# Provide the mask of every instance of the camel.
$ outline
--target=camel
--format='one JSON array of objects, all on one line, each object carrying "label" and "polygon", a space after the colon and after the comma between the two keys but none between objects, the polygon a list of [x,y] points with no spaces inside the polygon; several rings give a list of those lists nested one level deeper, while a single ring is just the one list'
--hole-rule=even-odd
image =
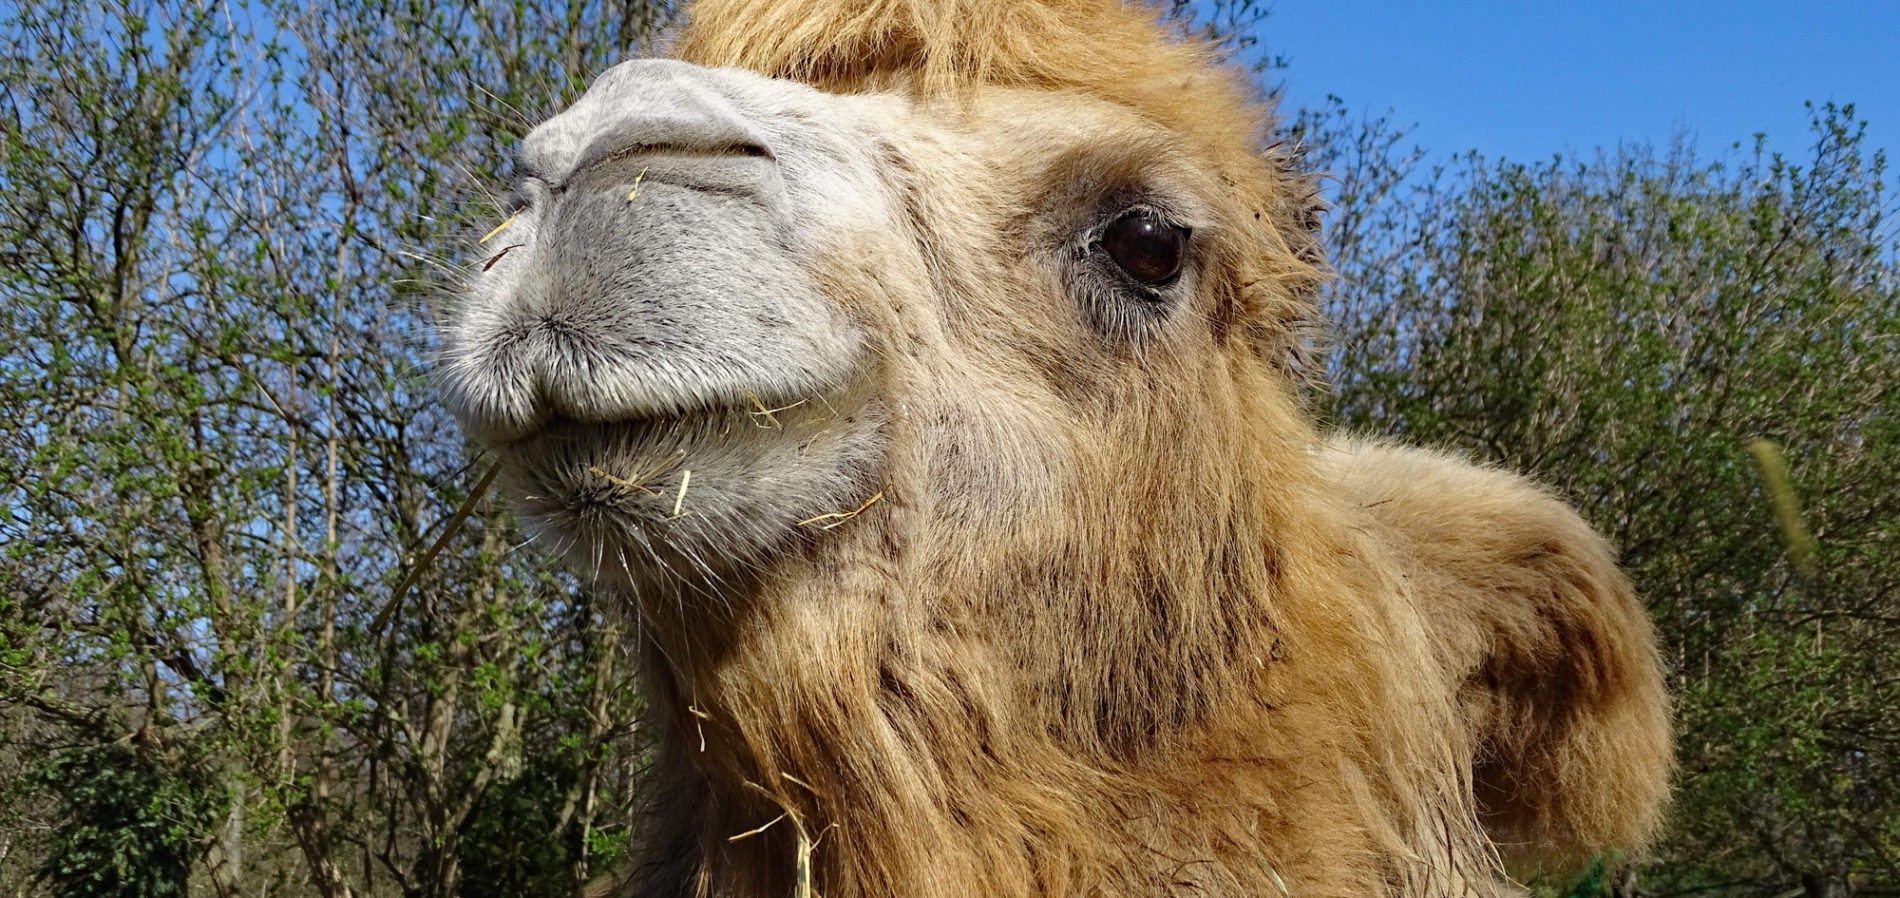
[{"label": "camel", "polygon": [[1239,74],[1153,7],[1117,0],[699,0],[668,57],[615,66],[522,142],[517,210],[484,239],[443,331],[437,374],[445,403],[503,462],[502,488],[566,561],[633,614],[656,742],[636,856],[609,888],[620,896],[1388,896],[1523,895],[1522,877],[1644,847],[1658,826],[1672,761],[1668,705],[1653,630],[1606,542],[1563,502],[1521,477],[1445,455],[1324,433],[1305,407],[1324,262],[1314,179],[1281,150],[1259,151],[1270,120]]}]

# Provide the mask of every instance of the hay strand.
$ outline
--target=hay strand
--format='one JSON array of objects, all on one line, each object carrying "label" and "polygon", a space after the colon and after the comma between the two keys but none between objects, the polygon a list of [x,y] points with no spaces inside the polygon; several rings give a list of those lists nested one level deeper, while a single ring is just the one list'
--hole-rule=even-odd
[{"label": "hay strand", "polygon": [[809,398],[775,408],[768,408],[757,394],[749,390],[745,392],[755,407],[754,411],[748,412],[754,419],[762,418],[768,423],[760,426],[756,420],[755,425],[772,429],[784,429],[781,423],[776,417],[776,413],[790,410],[798,407],[808,402]]},{"label": "hay strand", "polygon": [[691,469],[685,469],[683,473],[672,511],[672,517],[677,518],[684,516],[683,504],[690,482],[692,473]]},{"label": "hay strand", "polygon": [[478,245],[487,243],[510,226],[519,216],[520,212],[516,211],[505,219],[493,229],[486,234],[478,241]]},{"label": "hay strand", "polygon": [[728,837],[727,842],[734,843],[763,833],[781,821],[786,820],[790,812],[782,812],[781,814],[759,827]]},{"label": "hay strand", "polygon": [[852,510],[844,512],[835,512],[817,515],[797,522],[797,526],[807,526],[827,521],[819,528],[827,530],[840,526],[859,515],[883,499],[885,494],[882,490],[867,499],[859,506]]},{"label": "hay strand", "polygon": [[[818,845],[812,838],[802,819],[787,797],[749,781],[744,785],[755,790],[782,809],[781,819],[790,819],[796,837],[794,898],[819,898],[813,882],[812,855]],[[781,774],[786,779],[805,785],[788,774]],[[832,827],[826,826],[826,832]]]},{"label": "hay strand", "polygon": [[652,488],[646,484],[623,478],[614,475],[597,466],[589,466],[588,472],[612,485],[626,489],[634,490],[651,495],[659,495],[659,491]]}]

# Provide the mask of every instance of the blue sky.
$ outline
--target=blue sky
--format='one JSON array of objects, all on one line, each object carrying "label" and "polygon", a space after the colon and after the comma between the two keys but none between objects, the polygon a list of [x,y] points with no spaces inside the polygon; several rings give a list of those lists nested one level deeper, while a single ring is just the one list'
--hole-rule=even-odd
[{"label": "blue sky", "polygon": [[1357,0],[1270,0],[1271,13],[1260,29],[1265,50],[1287,57],[1288,67],[1277,73],[1294,105],[1312,103],[1336,93],[1358,112],[1391,112],[1396,120],[1415,125],[1415,141],[1435,154],[1472,149],[1525,161],[1633,140],[1663,143],[1684,130],[1710,155],[1765,130],[1774,148],[1799,155],[1808,144],[1803,100],[1853,102],[1869,126],[1869,145],[1900,152],[1900,0],[1794,0],[1780,3],[1671,0],[1598,2],[1546,0],[1380,3]]}]

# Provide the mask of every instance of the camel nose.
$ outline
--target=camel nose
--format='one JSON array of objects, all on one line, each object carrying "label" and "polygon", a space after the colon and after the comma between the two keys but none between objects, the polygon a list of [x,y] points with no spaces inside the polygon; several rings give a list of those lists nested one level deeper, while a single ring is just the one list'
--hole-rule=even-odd
[{"label": "camel nose", "polygon": [[608,162],[646,155],[772,159],[765,135],[706,76],[707,70],[681,61],[656,59],[627,61],[603,73],[572,107],[534,129],[525,140],[520,153],[521,166],[531,177],[558,188],[591,169]]}]

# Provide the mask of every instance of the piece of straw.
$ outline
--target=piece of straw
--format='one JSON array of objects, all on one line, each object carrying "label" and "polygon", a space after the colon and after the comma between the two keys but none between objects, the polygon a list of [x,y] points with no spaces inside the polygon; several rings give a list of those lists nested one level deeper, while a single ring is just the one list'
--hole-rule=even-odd
[{"label": "piece of straw", "polygon": [[1291,898],[1291,892],[1276,868],[1265,858],[1260,858],[1259,862],[1264,871],[1282,895]]},{"label": "piece of straw", "polygon": [[627,201],[632,202],[636,199],[641,185],[649,169],[643,168],[641,172],[637,175],[627,196]]},{"label": "piece of straw", "polygon": [[647,485],[613,475],[603,469],[596,466],[590,466],[587,471],[615,486],[639,491],[652,495],[657,495],[658,491]]},{"label": "piece of straw", "polygon": [[812,856],[814,844],[801,826],[797,831],[798,842],[795,851],[795,871],[796,879],[795,894],[796,898],[814,898],[815,892],[812,882]]},{"label": "piece of straw", "polygon": [[702,721],[707,721],[712,719],[710,715],[695,705],[689,705],[688,710],[695,718],[695,723],[699,744],[699,752],[703,753],[706,749],[706,741]]},{"label": "piece of straw", "polygon": [[[789,818],[794,828],[796,837],[795,860],[795,898],[818,898],[813,882],[812,855],[816,846],[800,816],[786,798],[748,780],[745,785],[757,791],[782,809],[782,818]],[[825,832],[832,828],[827,826]]]},{"label": "piece of straw", "polygon": [[807,526],[823,521],[831,522],[822,525],[821,529],[832,529],[845,523],[859,515],[884,498],[884,491],[879,491],[866,500],[858,508],[845,512],[837,512],[822,514],[797,522],[797,526]]},{"label": "piece of straw", "polygon": [[520,212],[516,211],[480,239],[479,244],[485,244],[509,227],[518,217]]},{"label": "piece of straw", "polygon": [[683,516],[683,502],[688,489],[692,472],[688,468],[683,473],[678,493],[672,511],[673,517],[677,518]]},{"label": "piece of straw", "polygon": [[763,402],[757,394],[749,390],[745,393],[752,401],[757,411],[748,412],[753,418],[764,418],[769,424],[772,429],[782,429],[782,425],[775,416],[777,412],[787,411],[802,405],[809,401],[809,398],[776,408],[767,408]]},{"label": "piece of straw", "polygon": [[784,812],[765,824],[756,828],[728,837],[728,843],[734,843],[750,837],[758,835],[766,831],[776,824],[786,819],[790,812]]}]

